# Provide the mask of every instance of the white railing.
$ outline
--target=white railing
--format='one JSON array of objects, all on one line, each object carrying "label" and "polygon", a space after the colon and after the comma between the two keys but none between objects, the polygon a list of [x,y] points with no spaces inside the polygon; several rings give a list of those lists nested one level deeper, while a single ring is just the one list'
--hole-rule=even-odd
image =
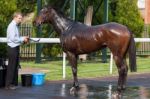
[{"label": "white railing", "polygon": [[[30,38],[30,43],[60,43],[60,39],[58,38]],[[66,55],[63,51],[63,77],[65,80],[66,76]],[[6,38],[0,37],[0,43],[6,43],[7,41],[7,39]]]},{"label": "white railing", "polygon": [[[60,39],[58,38],[31,38],[30,43],[60,43]],[[63,51],[63,78],[66,78],[66,55]],[[135,38],[135,42],[150,42],[150,38]],[[110,74],[112,74],[113,60],[113,56],[111,53],[110,62]],[[0,37],[0,43],[6,43],[7,41],[7,39],[2,37]]]},{"label": "white railing", "polygon": [[[29,42],[31,43],[60,43],[60,39],[58,38],[30,38],[33,39]],[[135,42],[150,42],[150,38],[135,38]],[[0,43],[6,43],[7,41],[7,39],[3,37],[0,37]],[[37,42],[35,42],[35,41],[36,41]]]},{"label": "white railing", "polygon": [[[30,43],[60,43],[60,39],[58,38],[31,38]],[[0,43],[6,43],[7,41],[7,39],[5,38],[0,37]]]}]

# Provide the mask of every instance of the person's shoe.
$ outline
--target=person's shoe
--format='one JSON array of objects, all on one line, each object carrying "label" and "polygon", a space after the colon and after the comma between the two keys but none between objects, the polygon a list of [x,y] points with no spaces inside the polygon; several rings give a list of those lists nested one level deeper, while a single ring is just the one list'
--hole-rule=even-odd
[{"label": "person's shoe", "polygon": [[10,85],[12,86],[6,86],[5,89],[8,90],[13,90],[17,89],[17,87],[15,86]]}]

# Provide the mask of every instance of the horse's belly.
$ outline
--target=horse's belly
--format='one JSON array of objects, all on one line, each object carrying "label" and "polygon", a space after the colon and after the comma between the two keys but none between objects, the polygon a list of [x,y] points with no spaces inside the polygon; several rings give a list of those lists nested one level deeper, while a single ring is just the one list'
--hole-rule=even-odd
[{"label": "horse's belly", "polygon": [[87,41],[86,43],[78,44],[73,44],[67,47],[67,50],[72,52],[76,54],[85,54],[96,51],[106,46],[105,44],[99,44],[91,42],[88,43]]},{"label": "horse's belly", "polygon": [[100,44],[98,45],[88,45],[87,47],[83,47],[82,52],[77,53],[79,54],[84,54],[93,52],[99,50],[104,47],[106,47],[106,45]]}]

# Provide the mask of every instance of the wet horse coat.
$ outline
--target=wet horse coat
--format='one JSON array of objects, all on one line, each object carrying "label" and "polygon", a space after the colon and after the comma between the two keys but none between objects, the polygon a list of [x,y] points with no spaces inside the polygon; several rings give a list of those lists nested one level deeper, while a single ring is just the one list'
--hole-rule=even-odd
[{"label": "wet horse coat", "polygon": [[[129,32],[127,28],[126,28],[122,25],[115,23],[109,23],[101,25],[93,26],[88,26],[83,24],[77,23],[73,25],[67,31],[63,32],[60,38],[61,38],[61,43],[64,50],[69,51],[77,55],[82,54],[89,53],[100,49],[107,46],[112,50],[116,50],[117,52],[117,46],[120,46],[120,44],[123,44],[122,47],[124,46],[126,47],[121,50],[126,50],[129,43],[130,36],[131,35],[125,34]],[[121,31],[123,28],[124,30],[122,31],[126,31],[122,37],[120,39]],[[114,47],[115,45],[116,47]],[[122,39],[123,38],[125,39]],[[119,41],[121,42],[118,42]],[[126,42],[127,41],[129,42]]]},{"label": "wet horse coat", "polygon": [[78,88],[79,84],[78,85],[77,70],[77,59],[78,55],[92,52],[100,49],[104,47],[108,47],[111,51],[113,54],[115,62],[117,66],[119,75],[118,82],[118,90],[124,89],[126,81],[128,69],[125,58],[127,51],[129,51],[129,55],[130,67],[131,71],[136,71],[136,54],[135,43],[131,33],[126,26],[113,22],[100,25],[92,26],[88,26],[79,22],[76,22],[72,20],[67,18],[52,7],[50,6],[48,7],[44,7],[40,12],[39,16],[35,19],[34,24],[39,25],[43,24],[44,23],[51,23],[54,28],[56,32],[60,34],[60,39],[63,50],[67,55],[72,68],[73,78],[74,78],[73,89],[74,89]]}]

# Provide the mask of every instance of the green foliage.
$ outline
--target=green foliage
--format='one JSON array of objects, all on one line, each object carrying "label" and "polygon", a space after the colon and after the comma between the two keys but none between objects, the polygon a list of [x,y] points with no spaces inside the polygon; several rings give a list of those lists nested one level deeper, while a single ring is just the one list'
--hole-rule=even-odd
[{"label": "green foliage", "polygon": [[149,36],[150,38],[150,25],[148,25],[148,30]]},{"label": "green foliage", "polygon": [[62,7],[64,4],[66,0],[43,0],[43,5],[49,5],[57,7]]},{"label": "green foliage", "polygon": [[[16,0],[0,0],[0,6],[1,4],[0,13],[0,37],[6,37],[6,31],[8,23],[10,22],[12,18],[12,14],[13,14],[17,7],[16,6]],[[0,56],[2,57],[6,57],[6,44],[2,44],[1,42],[0,47]]]},{"label": "green foliage", "polygon": [[36,4],[37,0],[17,0],[17,8],[24,14],[26,14],[34,11],[35,9]]},{"label": "green foliage", "polygon": [[[79,4],[79,2],[77,3],[76,18],[77,21],[84,22],[84,18],[87,12],[87,8],[90,6],[93,6],[93,14],[92,25],[95,25],[103,23],[103,11],[104,7],[103,6],[103,2],[101,3],[102,0],[90,0],[92,1],[86,0],[81,0]],[[101,5],[101,6],[98,5],[102,4]]]},{"label": "green foliage", "polygon": [[[45,57],[54,57],[58,56],[58,54],[62,53],[62,48],[61,50],[60,44],[43,44],[42,52]],[[52,30],[52,29],[50,25],[43,25],[42,27],[42,31],[43,37],[47,37],[45,38],[52,37],[50,38],[60,37],[57,35],[59,34]]]},{"label": "green foliage", "polygon": [[136,37],[141,37],[141,33],[142,33],[144,27],[144,23],[137,6],[137,0],[110,0],[110,7],[111,13],[112,15],[110,19],[112,19],[109,21],[114,21],[125,25],[133,32]]},{"label": "green foliage", "polygon": [[58,54],[62,53],[62,51],[60,47],[60,45],[56,44],[44,44],[43,51],[42,51],[44,56],[49,57],[54,57],[58,56]]},{"label": "green foliage", "polygon": [[0,31],[2,31],[0,33],[4,33],[0,35],[3,36],[5,36],[6,32],[6,24],[7,26],[10,21],[12,16],[12,15],[16,9],[16,0],[10,0],[12,1],[8,0],[0,0],[1,9],[0,10],[0,29],[1,27]]}]

